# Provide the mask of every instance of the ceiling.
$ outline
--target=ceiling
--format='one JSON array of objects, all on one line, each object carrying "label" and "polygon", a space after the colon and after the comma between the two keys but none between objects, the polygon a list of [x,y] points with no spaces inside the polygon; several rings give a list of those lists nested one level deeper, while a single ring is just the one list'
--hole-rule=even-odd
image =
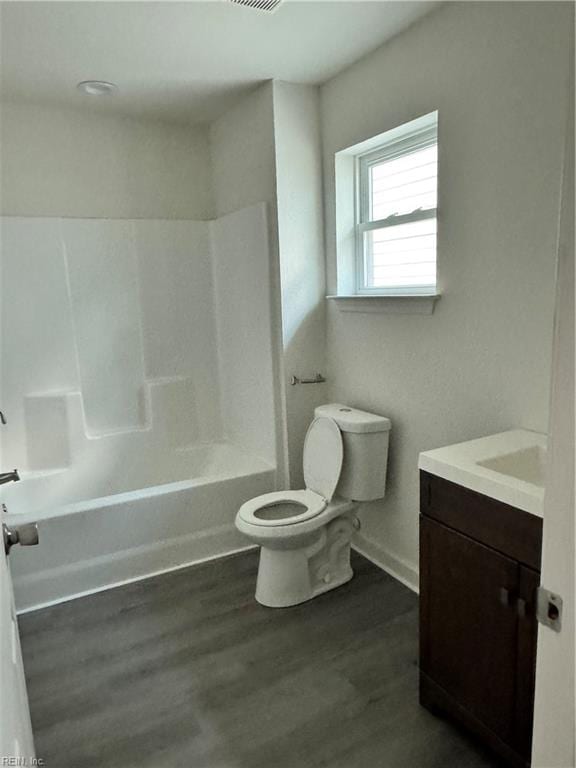
[{"label": "ceiling", "polygon": [[[1,77],[0,92],[2,98],[89,108],[144,117],[201,122],[213,120],[258,83],[271,78],[300,83],[321,84],[440,4],[435,2],[336,0],[285,0],[275,13],[267,13],[236,5],[224,0],[179,2],[0,2]],[[116,95],[96,99],[76,91],[76,82],[89,79],[109,80],[120,86]]]}]

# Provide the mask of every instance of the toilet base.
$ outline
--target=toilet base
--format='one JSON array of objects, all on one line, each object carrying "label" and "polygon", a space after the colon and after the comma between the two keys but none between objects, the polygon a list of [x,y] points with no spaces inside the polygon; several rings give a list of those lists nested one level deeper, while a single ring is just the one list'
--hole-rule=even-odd
[{"label": "toilet base", "polygon": [[345,515],[334,520],[319,531],[315,541],[307,546],[293,549],[272,549],[262,546],[261,550],[255,598],[258,602],[267,607],[290,607],[310,600],[317,596],[340,586],[352,579],[353,573],[350,563],[350,542],[355,529],[351,516]]}]

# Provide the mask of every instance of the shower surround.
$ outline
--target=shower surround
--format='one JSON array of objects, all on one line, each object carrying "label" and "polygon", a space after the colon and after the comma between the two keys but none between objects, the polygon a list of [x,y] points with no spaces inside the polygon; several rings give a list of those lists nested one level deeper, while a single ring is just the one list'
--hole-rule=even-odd
[{"label": "shower surround", "polygon": [[212,221],[25,218],[2,218],[2,402],[9,423],[2,429],[2,462],[21,469],[22,482],[0,488],[12,525],[33,519],[39,522],[41,546],[33,551],[19,550],[11,559],[18,606],[24,609],[226,552],[243,546],[232,525],[236,508],[248,498],[276,487],[276,473],[272,327],[266,211],[263,204]]}]

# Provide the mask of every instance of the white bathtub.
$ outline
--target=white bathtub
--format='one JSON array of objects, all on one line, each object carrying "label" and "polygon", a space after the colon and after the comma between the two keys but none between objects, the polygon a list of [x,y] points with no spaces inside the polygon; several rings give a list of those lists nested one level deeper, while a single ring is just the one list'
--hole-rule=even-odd
[{"label": "white bathtub", "polygon": [[131,460],[130,454],[114,466],[93,464],[96,470],[89,475],[72,469],[23,473],[21,482],[2,487],[2,499],[8,507],[7,523],[14,526],[31,521],[38,521],[41,545],[27,549],[14,546],[10,558],[18,611],[24,611],[234,551],[246,547],[246,542],[233,527],[236,511],[245,500],[275,489],[275,467],[234,445],[219,443],[176,450],[142,460]]}]

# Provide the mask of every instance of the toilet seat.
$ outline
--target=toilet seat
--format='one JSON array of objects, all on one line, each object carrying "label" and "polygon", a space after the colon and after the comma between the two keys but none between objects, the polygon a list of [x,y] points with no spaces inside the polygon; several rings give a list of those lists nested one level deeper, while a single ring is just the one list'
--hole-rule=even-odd
[{"label": "toilet seat", "polygon": [[[242,505],[238,514],[243,521],[252,525],[266,527],[285,526],[305,521],[318,515],[326,508],[327,502],[323,497],[313,491],[307,489],[305,490],[272,492],[254,498]],[[265,509],[272,509],[276,506],[294,504],[294,514],[287,513],[284,517],[266,519],[264,515],[259,517],[259,513],[265,513]]]},{"label": "toilet seat", "polygon": [[[313,420],[306,435],[304,446],[303,466],[306,485],[305,490],[275,492],[259,496],[245,503],[238,512],[239,518],[253,526],[270,527],[287,526],[306,521],[320,514],[331,500],[339,480],[343,458],[343,445],[340,431],[335,421],[326,417],[318,417]],[[274,507],[288,507],[275,513]],[[291,504],[295,509],[290,509]]]}]

